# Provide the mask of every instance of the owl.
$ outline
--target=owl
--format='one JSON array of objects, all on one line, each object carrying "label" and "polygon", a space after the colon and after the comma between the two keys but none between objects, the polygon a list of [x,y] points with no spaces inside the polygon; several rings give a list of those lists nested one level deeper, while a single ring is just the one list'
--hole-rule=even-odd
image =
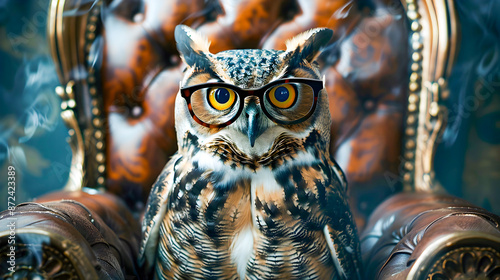
[{"label": "owl", "polygon": [[360,279],[360,251],[356,228],[346,198],[346,180],[341,170],[329,155],[330,128],[331,124],[327,94],[315,60],[321,48],[329,42],[333,33],[330,29],[320,28],[303,33],[288,41],[286,51],[257,49],[230,50],[213,54],[209,52],[209,41],[188,26],[179,25],[175,30],[175,37],[181,57],[187,66],[175,103],[176,128],[178,151],[167,164],[152,189],[142,224],[143,236],[139,261],[150,278],[159,279]]}]

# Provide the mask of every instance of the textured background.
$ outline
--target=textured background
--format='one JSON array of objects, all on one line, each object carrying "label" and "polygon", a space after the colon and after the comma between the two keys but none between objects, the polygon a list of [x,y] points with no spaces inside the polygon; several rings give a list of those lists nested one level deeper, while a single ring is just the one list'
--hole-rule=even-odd
[{"label": "textured background", "polygon": [[[16,166],[16,195],[18,203],[62,187],[66,181],[71,160],[70,148],[66,142],[67,131],[59,116],[59,99],[53,91],[58,84],[54,67],[49,57],[45,31],[48,0],[0,0],[0,209],[6,208],[7,194],[7,166],[12,165]],[[437,178],[450,193],[467,199],[500,215],[500,194],[498,190],[500,179],[500,19],[497,15],[500,10],[500,1],[482,1],[480,6],[474,0],[458,1],[457,8],[461,24],[461,42],[457,62],[450,79],[449,119],[450,123],[439,146],[435,163]]]}]

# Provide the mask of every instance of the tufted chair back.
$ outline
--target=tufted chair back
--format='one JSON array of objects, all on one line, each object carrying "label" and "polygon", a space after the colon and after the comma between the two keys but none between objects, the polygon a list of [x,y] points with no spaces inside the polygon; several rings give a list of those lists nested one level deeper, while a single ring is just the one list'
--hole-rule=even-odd
[{"label": "tufted chair back", "polygon": [[[408,96],[408,71],[410,59],[408,43],[408,21],[402,4],[396,1],[296,0],[264,1],[260,0],[216,1],[189,0],[185,1],[98,1],[95,5],[77,6],[78,10],[90,10],[75,18],[83,27],[70,35],[64,30],[58,30],[66,39],[60,41],[56,35],[52,43],[55,54],[66,48],[81,55],[78,59],[61,63],[61,79],[64,83],[73,82],[70,86],[59,90],[64,101],[72,99],[65,90],[78,92],[75,97],[78,110],[74,110],[83,141],[82,165],[86,172],[85,177],[76,176],[74,182],[85,181],[87,186],[103,187],[120,196],[134,209],[141,209],[152,184],[177,147],[174,128],[174,101],[184,67],[175,48],[174,29],[177,24],[187,24],[205,34],[212,43],[210,51],[214,53],[229,49],[254,48],[285,49],[285,40],[314,27],[327,27],[334,30],[334,37],[319,59],[322,73],[325,77],[332,119],[330,152],[347,174],[351,205],[359,226],[364,224],[367,216],[381,201],[402,188],[400,172],[402,143]],[[64,68],[75,68],[78,64],[87,75],[65,74]],[[82,43],[79,51],[70,48],[67,37]],[[72,6],[68,2],[53,9],[69,10]]]}]

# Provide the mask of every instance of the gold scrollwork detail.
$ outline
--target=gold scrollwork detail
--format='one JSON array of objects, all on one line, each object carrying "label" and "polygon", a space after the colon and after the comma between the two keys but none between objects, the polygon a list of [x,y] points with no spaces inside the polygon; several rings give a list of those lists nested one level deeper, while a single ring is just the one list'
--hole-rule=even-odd
[{"label": "gold scrollwork detail", "polygon": [[[104,129],[102,103],[102,97],[98,94],[98,89],[96,73],[97,71],[92,64],[88,70],[87,81],[91,98],[91,123],[93,127],[93,133],[88,136],[93,140],[90,142],[95,143],[95,152],[90,160],[97,162],[97,167],[94,167],[93,171],[97,173],[96,176],[95,187],[101,188],[104,187],[106,178],[106,169],[104,165],[106,158],[105,147],[103,143],[102,138],[105,133]],[[87,61],[93,61],[92,55],[92,46],[96,37],[96,33],[101,7],[103,1],[98,1],[93,9],[89,13],[89,17],[87,18],[86,31],[85,51],[87,52]]]},{"label": "gold scrollwork detail", "polygon": [[84,148],[83,137],[76,118],[75,113],[73,110],[76,106],[76,102],[74,98],[74,92],[73,90],[74,82],[70,81],[65,87],[59,86],[56,88],[56,92],[61,99],[61,116],[65,124],[68,128],[69,137],[68,141],[70,145],[72,153],[72,158],[68,181],[63,189],[73,191],[82,189],[84,174],[84,166],[85,152]]},{"label": "gold scrollwork detail", "polygon": [[85,248],[79,244],[75,243],[56,233],[42,229],[24,228],[18,228],[16,232],[15,255],[15,269],[9,269],[10,264],[7,262],[12,259],[9,255],[12,250],[12,244],[8,244],[10,232],[6,231],[0,232],[0,279],[12,280],[19,279],[98,279],[97,273],[94,260],[89,258],[90,247]]},{"label": "gold scrollwork detail", "polygon": [[[106,170],[99,167],[106,164],[105,139],[105,131],[102,96],[99,92],[98,65],[94,65],[95,57],[101,49],[92,49],[100,33],[100,16],[103,0],[84,2],[73,0],[51,0],[47,25],[51,54],[56,66],[58,76],[62,86],[56,87],[56,93],[62,98],[61,107],[62,111],[61,115],[69,130],[70,141],[73,157],[69,180],[66,189],[75,190],[81,188],[83,183],[90,187],[101,188],[105,186]],[[85,12],[74,16],[65,16],[65,12],[77,9]]]},{"label": "gold scrollwork detail", "polygon": [[462,247],[449,252],[440,258],[431,269],[426,280],[464,279],[500,279],[500,253],[492,248],[476,247]]},{"label": "gold scrollwork detail", "polygon": [[[50,246],[40,244],[35,245],[19,244],[16,250],[16,261],[17,265],[15,270],[10,271],[6,269],[1,275],[1,279],[9,280],[18,279],[80,279],[80,278],[73,264],[65,254]],[[3,252],[2,255],[7,257],[7,252]],[[2,251],[5,251],[8,246],[5,246]]]}]

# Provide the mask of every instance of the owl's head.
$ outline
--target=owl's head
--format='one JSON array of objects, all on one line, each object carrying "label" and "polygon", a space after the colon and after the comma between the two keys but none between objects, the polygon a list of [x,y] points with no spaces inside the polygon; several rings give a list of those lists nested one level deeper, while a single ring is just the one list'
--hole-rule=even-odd
[{"label": "owl's head", "polygon": [[209,52],[209,42],[203,36],[187,26],[179,25],[175,31],[175,37],[181,57],[187,66],[176,101],[175,113],[176,129],[180,150],[186,134],[196,135],[198,145],[205,147],[223,142],[229,142],[231,148],[249,156],[257,157],[266,153],[280,141],[284,143],[288,141],[304,141],[310,133],[319,133],[324,150],[328,150],[330,134],[330,116],[327,97],[317,65],[315,61],[321,48],[328,43],[333,33],[330,29],[323,28],[313,29],[288,40],[286,51],[257,49],[230,50],[213,54]]}]

